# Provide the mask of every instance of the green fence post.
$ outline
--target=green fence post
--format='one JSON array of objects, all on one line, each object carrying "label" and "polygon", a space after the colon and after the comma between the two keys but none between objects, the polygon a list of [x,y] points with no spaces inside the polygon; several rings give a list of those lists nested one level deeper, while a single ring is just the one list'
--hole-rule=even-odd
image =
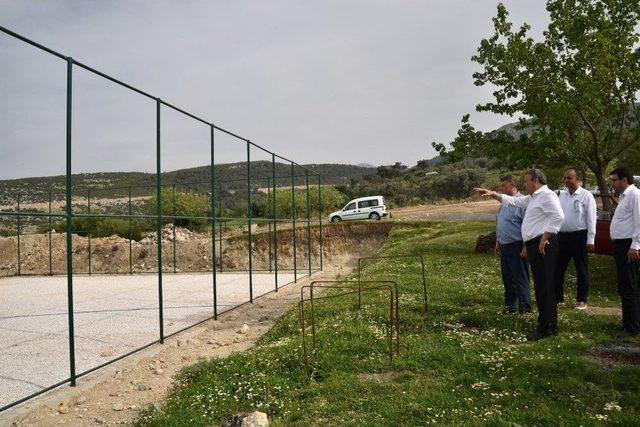
[{"label": "green fence post", "polygon": [[212,216],[211,221],[212,251],[212,266],[213,276],[212,280],[213,292],[213,303],[214,319],[217,320],[217,289],[216,266],[216,261],[215,226],[216,222],[215,201],[215,174],[214,137],[215,129],[214,125],[211,125],[211,164],[210,168],[211,184],[211,212]]},{"label": "green fence post", "polygon": [[48,220],[49,226],[48,241],[49,239],[49,275],[53,275],[52,268],[52,219],[51,215],[52,211],[52,194],[50,190],[49,192],[49,199],[48,208],[49,216]]},{"label": "green fence post", "polygon": [[[223,273],[223,246],[222,248],[223,240],[223,228],[226,224],[225,219],[220,220],[221,223],[219,229],[220,251],[219,250],[220,266],[220,272]],[[218,185],[219,208],[219,212],[218,217],[222,218],[222,194],[220,185]]]},{"label": "green fence post", "polygon": [[320,257],[320,270],[323,270],[323,243],[322,224],[323,208],[322,204],[321,181],[321,175],[318,174],[318,207],[319,229],[319,235]]},{"label": "green fence post", "polygon": [[[269,272],[273,271],[272,270],[272,242],[271,238],[272,234],[271,228],[272,229],[271,221],[268,221],[268,252],[269,268]],[[270,178],[267,177],[267,209],[270,215],[272,209],[271,204],[271,183]]]},{"label": "green fence post", "polygon": [[128,226],[129,248],[129,274],[132,275],[132,205],[131,184],[128,187]]},{"label": "green fence post", "polygon": [[306,202],[307,206],[306,210],[307,224],[307,244],[308,266],[308,271],[309,277],[311,274],[312,267],[311,264],[311,239],[310,216],[310,207],[309,180],[309,172],[306,168],[305,171],[306,193]]},{"label": "green fence post", "polygon": [[91,200],[90,189],[91,188],[87,189],[87,211],[89,216],[88,221],[89,225],[87,234],[88,238],[88,270],[90,276],[92,274],[91,263],[91,231],[92,227],[91,210],[90,206]]},{"label": "green fence post", "polygon": [[272,212],[271,214],[273,222],[274,248],[274,260],[275,282],[275,289],[278,293],[278,249],[277,232],[276,209],[276,189],[275,166],[275,154],[272,153],[272,180],[273,190],[272,194],[273,199],[272,204]]},{"label": "green fence post", "polygon": [[20,238],[21,232],[21,228],[20,205],[20,193],[17,196],[17,214],[18,212],[17,221],[17,275],[20,276],[21,274],[21,242]]},{"label": "green fence post", "polygon": [[175,201],[175,184],[176,183],[172,184],[172,214],[174,217],[172,223],[173,233],[173,249],[172,247],[173,253],[173,269],[174,275],[177,271],[176,260],[176,222],[175,215],[176,217]]},{"label": "green fence post", "polygon": [[297,282],[297,264],[296,241],[296,215],[295,190],[295,177],[294,164],[295,163],[291,162],[291,184],[292,204],[291,208],[292,212],[292,224],[293,246],[293,256],[294,278],[294,282]]},{"label": "green fence post", "polygon": [[70,379],[71,386],[76,386],[75,349],[74,324],[73,285],[72,235],[72,221],[73,217],[72,206],[72,151],[71,147],[72,137],[72,81],[73,59],[67,57],[67,83],[66,114],[66,220],[66,243],[67,289],[69,341]]},{"label": "green fence post", "polygon": [[253,294],[252,271],[252,234],[251,230],[252,222],[251,223],[252,215],[251,178],[250,150],[251,143],[247,139],[247,190],[248,194],[247,198],[248,204],[248,240],[249,262],[249,290],[250,302],[253,303]]},{"label": "green fence post", "polygon": [[158,274],[158,287],[159,309],[159,327],[160,343],[164,343],[163,307],[163,285],[162,280],[163,272],[162,249],[162,199],[161,166],[161,100],[157,97],[156,104],[156,195],[157,201],[156,205],[157,213],[157,252]]}]

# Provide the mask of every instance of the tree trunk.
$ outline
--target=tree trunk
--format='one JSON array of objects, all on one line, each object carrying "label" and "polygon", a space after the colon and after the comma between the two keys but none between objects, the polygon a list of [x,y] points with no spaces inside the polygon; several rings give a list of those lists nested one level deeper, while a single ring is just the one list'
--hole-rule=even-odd
[{"label": "tree trunk", "polygon": [[[610,197],[611,195],[608,184],[606,178],[606,166],[600,166],[597,170],[593,170],[602,199],[603,211],[612,212],[612,202]],[[606,162],[607,166],[610,162]]]}]

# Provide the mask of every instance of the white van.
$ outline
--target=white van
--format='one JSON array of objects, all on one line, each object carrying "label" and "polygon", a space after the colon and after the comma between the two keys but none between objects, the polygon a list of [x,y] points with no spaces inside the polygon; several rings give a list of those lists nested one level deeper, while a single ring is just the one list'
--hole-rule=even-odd
[{"label": "white van", "polygon": [[334,222],[339,222],[345,220],[352,220],[367,219],[378,220],[388,215],[383,196],[369,196],[355,199],[346,204],[342,210],[331,213],[328,217],[329,221]]}]

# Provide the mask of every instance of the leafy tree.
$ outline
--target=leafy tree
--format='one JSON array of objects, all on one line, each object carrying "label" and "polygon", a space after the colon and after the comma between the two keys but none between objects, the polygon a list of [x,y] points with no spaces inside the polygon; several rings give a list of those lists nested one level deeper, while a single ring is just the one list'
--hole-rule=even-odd
[{"label": "leafy tree", "polygon": [[377,175],[382,178],[390,178],[399,177],[408,167],[399,162],[397,162],[393,165],[389,166],[379,166],[377,169]]},{"label": "leafy tree", "polygon": [[[346,202],[345,195],[332,186],[321,186],[320,194],[322,205],[321,210],[323,215],[342,208]],[[278,189],[275,194],[276,214],[276,218],[290,218],[292,215],[292,194],[291,189]],[[307,210],[307,195],[306,190],[295,189],[295,196],[296,218],[306,218]],[[309,202],[311,219],[316,219],[318,214],[318,187],[311,187],[309,193]],[[269,200],[265,198],[256,203],[260,205],[258,211],[263,213],[264,217],[269,217]]]},{"label": "leafy tree", "polygon": [[[162,216],[169,216],[192,217],[207,217],[211,216],[210,197],[193,192],[185,192],[178,190],[173,191],[173,188],[162,188],[161,194],[162,200]],[[186,218],[176,218],[174,223],[178,226],[187,227],[193,229],[200,229],[207,223],[206,219]],[[148,210],[151,215],[155,215],[157,210],[156,197],[154,193],[148,201]]]},{"label": "leafy tree", "polygon": [[425,159],[421,160],[418,160],[416,167],[418,169],[425,169],[429,167],[429,161]]},{"label": "leafy tree", "polygon": [[487,174],[485,169],[474,167],[465,167],[459,163],[441,169],[438,174],[424,179],[420,186],[419,195],[425,200],[448,199],[458,199],[468,197],[475,187],[480,186],[485,180]]},{"label": "leafy tree", "polygon": [[441,153],[455,160],[468,153],[482,153],[498,158],[509,167],[574,165],[592,170],[602,194],[609,195],[606,177],[609,168],[632,147],[638,146],[640,135],[640,110],[636,99],[640,88],[640,56],[638,28],[640,9],[639,0],[547,0],[546,8],[550,15],[550,22],[542,41],[535,41],[529,34],[530,26],[525,23],[515,31],[504,5],[498,4],[497,14],[493,19],[494,33],[490,38],[482,40],[476,54],[471,58],[483,68],[473,75],[475,85],[495,88],[492,101],[475,106],[477,111],[485,111],[519,117],[519,125],[512,134],[504,131],[485,134],[475,130],[469,123],[468,115],[463,117],[462,126],[449,151],[441,144],[432,144]]}]

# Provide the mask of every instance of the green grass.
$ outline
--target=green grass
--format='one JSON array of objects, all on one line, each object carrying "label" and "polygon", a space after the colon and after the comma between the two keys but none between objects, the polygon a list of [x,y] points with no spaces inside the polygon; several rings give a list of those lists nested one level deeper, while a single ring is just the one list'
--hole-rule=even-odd
[{"label": "green grass", "polygon": [[[429,316],[424,320],[419,263],[411,260],[370,261],[365,264],[364,278],[371,280],[396,279],[400,284],[401,354],[389,364],[384,337],[389,303],[382,293],[364,293],[362,310],[356,310],[353,295],[319,302],[314,306],[318,321],[317,353],[310,373],[303,364],[297,310],[291,309],[250,351],[194,365],[180,373],[178,384],[159,411],[148,411],[139,418],[137,425],[216,425],[228,420],[234,413],[257,410],[268,413],[274,425],[378,425],[489,424],[596,425],[606,423],[629,425],[640,423],[640,367],[629,366],[607,367],[584,357],[587,349],[616,341],[612,336],[619,321],[612,316],[592,316],[565,306],[560,309],[559,336],[528,344],[524,335],[535,326],[535,319],[502,314],[502,288],[497,257],[471,252],[478,234],[492,230],[492,223],[426,223],[394,229],[379,254],[419,253],[425,257],[429,295]],[[592,305],[616,306],[615,271],[611,258],[596,256],[591,258],[593,275]],[[576,292],[572,283],[566,291],[568,298]],[[576,282],[572,272],[567,282]]]}]

